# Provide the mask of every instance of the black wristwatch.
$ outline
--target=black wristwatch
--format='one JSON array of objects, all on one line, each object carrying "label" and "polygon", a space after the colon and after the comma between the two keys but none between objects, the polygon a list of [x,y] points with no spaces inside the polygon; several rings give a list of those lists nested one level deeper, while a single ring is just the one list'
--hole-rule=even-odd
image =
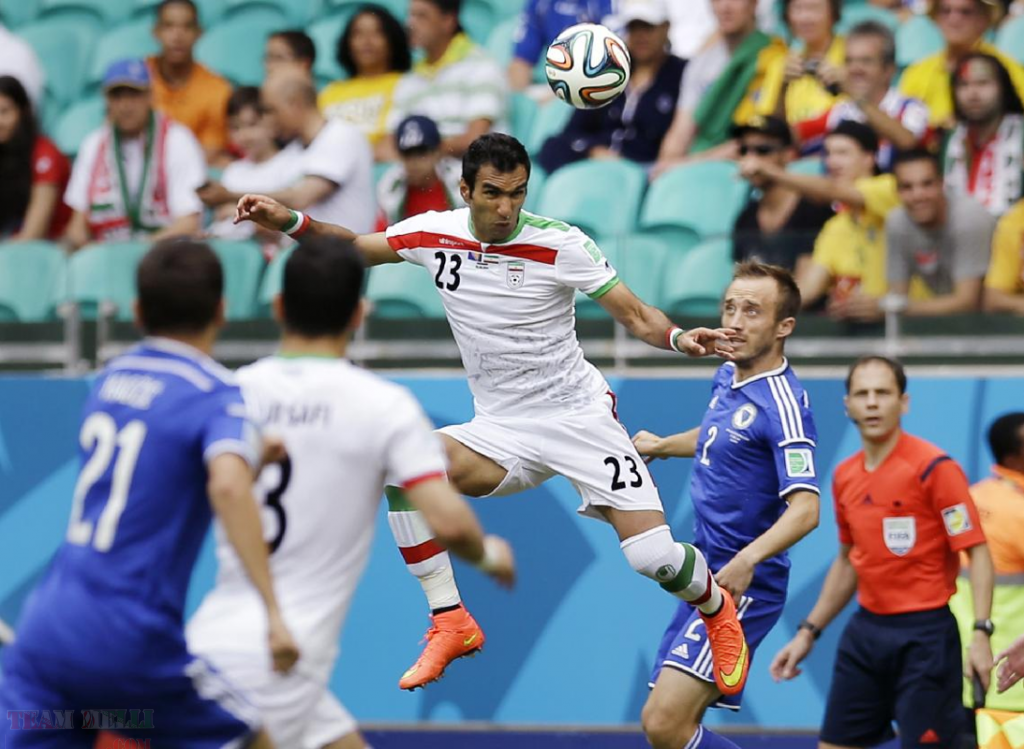
[{"label": "black wristwatch", "polygon": [[821,629],[809,621],[805,619],[799,623],[797,630],[807,629],[811,633],[814,640],[819,639],[822,633],[822,629]]},{"label": "black wristwatch", "polygon": [[973,629],[975,630],[984,632],[991,637],[995,630],[995,626],[990,618],[983,620],[977,620],[974,622]]}]

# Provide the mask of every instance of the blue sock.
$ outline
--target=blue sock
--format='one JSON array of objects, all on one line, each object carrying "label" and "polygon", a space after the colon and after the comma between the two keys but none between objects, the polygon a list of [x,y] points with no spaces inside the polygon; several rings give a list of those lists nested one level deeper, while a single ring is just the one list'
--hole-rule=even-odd
[{"label": "blue sock", "polygon": [[682,749],[739,749],[736,744],[714,733],[703,725],[698,727],[697,732]]}]

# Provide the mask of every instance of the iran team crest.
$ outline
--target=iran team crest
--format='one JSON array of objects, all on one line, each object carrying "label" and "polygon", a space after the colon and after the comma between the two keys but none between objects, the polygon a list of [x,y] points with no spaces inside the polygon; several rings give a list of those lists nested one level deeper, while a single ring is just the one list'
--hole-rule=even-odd
[{"label": "iran team crest", "polygon": [[507,267],[506,280],[507,286],[512,289],[517,289],[523,287],[525,280],[525,263],[520,261],[513,261],[508,263]]},{"label": "iran team crest", "polygon": [[897,556],[904,556],[912,550],[916,543],[916,521],[914,517],[885,517],[883,521],[883,536],[886,547]]}]

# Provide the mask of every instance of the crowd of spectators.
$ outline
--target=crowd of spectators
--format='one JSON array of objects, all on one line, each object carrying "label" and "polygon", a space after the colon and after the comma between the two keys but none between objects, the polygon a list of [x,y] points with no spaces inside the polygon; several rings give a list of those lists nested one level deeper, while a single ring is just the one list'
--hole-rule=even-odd
[{"label": "crowd of spectators", "polygon": [[191,0],[164,0],[156,6],[153,34],[159,50],[148,58],[115,61],[101,81],[107,121],[80,143],[73,166],[38,126],[47,87],[33,47],[0,25],[0,240],[60,239],[72,250],[93,242],[203,233],[230,239],[255,238],[270,257],[283,242],[232,222],[232,204],[245,192],[265,192],[314,217],[365,231],[419,212],[459,206],[459,157],[479,134],[512,127],[514,96],[556,107],[538,69],[547,42],[569,24],[600,21],[622,33],[632,58],[632,78],[624,94],[604,109],[573,112],[563,127],[539,142],[534,157],[543,175],[580,160],[626,159],[642,166],[652,180],[700,161],[733,161],[751,189],[734,222],[733,258],[767,260],[795,271],[808,308],[845,320],[872,322],[890,310],[916,316],[983,310],[1024,313],[1024,64],[990,42],[996,28],[1022,9],[1008,0],[869,0],[902,21],[927,12],[941,33],[945,48],[900,70],[893,24],[873,19],[843,26],[843,0],[696,0],[693,15],[664,0],[525,0],[507,70],[462,28],[459,0],[410,0],[404,19],[371,2],[353,12],[339,33],[334,55],[347,77],[318,86],[317,47],[305,30],[282,28],[265,41],[263,86],[240,87],[198,62],[194,52],[203,32],[199,10]]}]

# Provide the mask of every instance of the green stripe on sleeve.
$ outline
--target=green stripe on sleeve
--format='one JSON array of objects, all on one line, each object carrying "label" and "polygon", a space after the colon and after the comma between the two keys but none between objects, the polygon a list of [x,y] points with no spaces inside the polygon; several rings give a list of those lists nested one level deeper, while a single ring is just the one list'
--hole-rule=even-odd
[{"label": "green stripe on sleeve", "polygon": [[610,291],[613,288],[620,283],[620,279],[617,275],[611,279],[595,291],[588,294],[589,298],[596,300],[600,298]]},{"label": "green stripe on sleeve", "polygon": [[387,499],[389,512],[411,512],[417,509],[410,504],[404,492],[399,487],[391,486],[385,486],[385,495]]}]

